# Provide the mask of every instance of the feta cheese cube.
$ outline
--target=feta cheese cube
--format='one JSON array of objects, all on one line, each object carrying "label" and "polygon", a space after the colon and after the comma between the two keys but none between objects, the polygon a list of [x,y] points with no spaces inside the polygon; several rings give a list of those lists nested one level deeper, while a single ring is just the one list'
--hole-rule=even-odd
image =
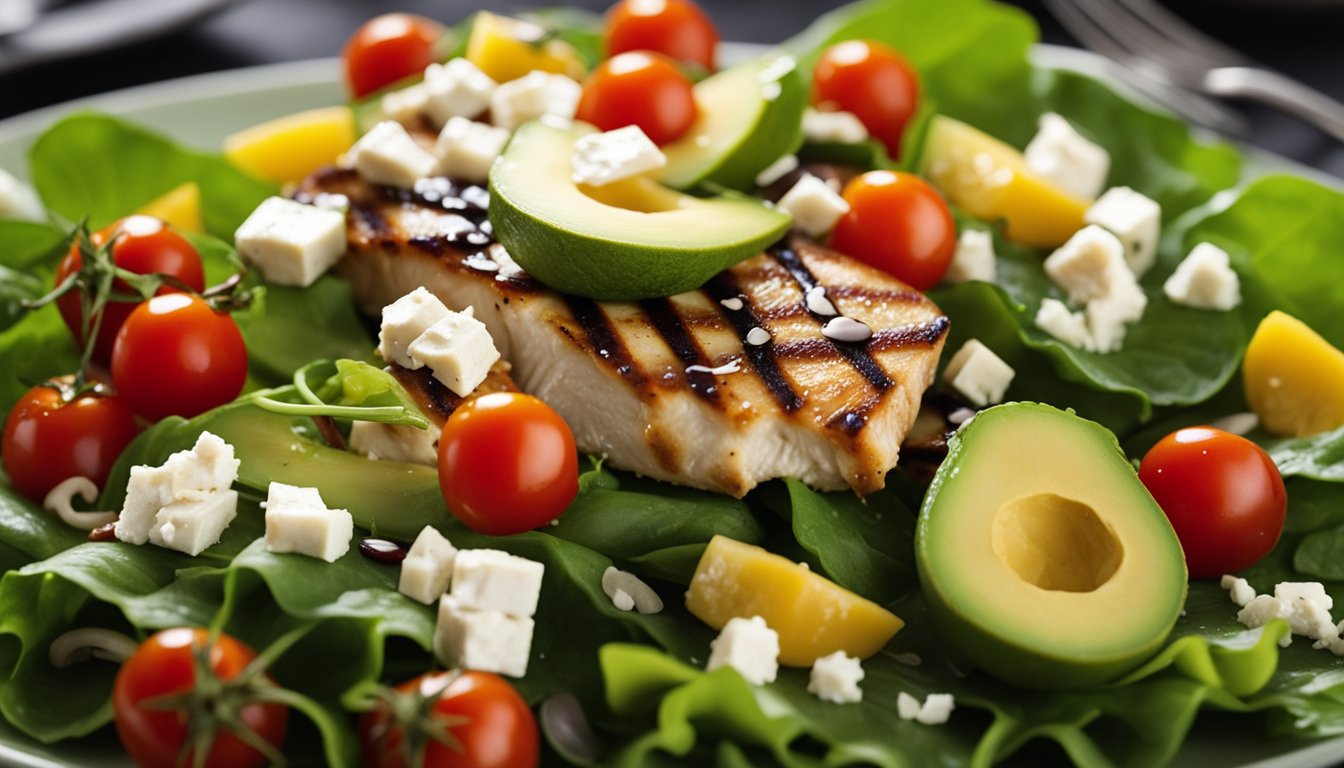
[{"label": "feta cheese cube", "polygon": [[490,104],[491,99],[497,88],[497,83],[469,60],[464,58],[455,58],[444,64],[432,63],[425,69],[423,83],[426,94],[426,111],[436,125],[443,125],[455,117],[472,119],[482,114]]},{"label": "feta cheese cube", "polygon": [[380,101],[381,110],[386,117],[403,124],[411,123],[427,110],[429,93],[423,82],[384,94]]},{"label": "feta cheese cube", "polygon": [[598,187],[637,176],[666,166],[667,160],[664,154],[639,126],[631,125],[619,129],[583,136],[575,143],[572,159],[572,179],[575,183]]},{"label": "feta cheese cube", "polygon": [[343,212],[307,205],[278,197],[271,197],[258,206],[235,233],[235,244],[240,256],[259,269],[267,280],[275,284],[306,287],[337,263],[346,251],[346,220]]},{"label": "feta cheese cube", "polygon": [[917,698],[903,691],[898,693],[897,706],[900,719],[908,721],[912,721],[916,719],[922,709],[922,704]]},{"label": "feta cheese cube", "polygon": [[[622,610],[637,609],[640,614],[652,614],[661,612],[665,606],[659,595],[647,584],[631,573],[609,566],[604,572],[602,579],[603,590],[616,606]],[[624,594],[629,600],[629,607],[622,607],[617,601],[618,594]]]},{"label": "feta cheese cube", "polygon": [[161,508],[156,514],[154,527],[149,531],[149,542],[195,556],[218,542],[223,532],[236,516],[238,495],[236,491],[229,489],[217,492],[198,500],[176,501]]},{"label": "feta cheese cube", "polygon": [[35,191],[29,186],[0,168],[0,219],[13,219],[39,221],[45,220],[45,210]]},{"label": "feta cheese cube", "polygon": [[356,142],[347,154],[347,162],[369,183],[411,189],[419,180],[433,175],[438,166],[438,159],[419,144],[400,123],[390,120],[379,123]]},{"label": "feta cheese cube", "polygon": [[754,616],[749,619],[738,617],[729,620],[716,639],[711,642],[711,652],[706,668],[708,672],[723,667],[733,667],[750,683],[757,685],[773,682],[778,674],[779,637],[777,632],[769,627],[761,616]]},{"label": "feta cheese cube", "polygon": [[268,489],[268,498],[265,504],[265,545],[269,552],[302,554],[332,563],[348,552],[353,536],[353,518],[345,509],[328,509],[316,488],[302,488],[272,481]]},{"label": "feta cheese cube", "polygon": [[1231,600],[1240,607],[1246,607],[1256,596],[1255,591],[1246,579],[1224,574],[1221,579],[1220,583],[1223,588],[1228,590]]},{"label": "feta cheese cube", "polygon": [[459,552],[455,559],[452,577],[453,596],[459,606],[476,610],[491,610],[517,617],[530,617],[536,612],[544,570],[543,564],[496,550],[473,549]]},{"label": "feta cheese cube", "polygon": [[[1290,608],[1273,595],[1263,594],[1255,597],[1242,607],[1236,617],[1238,621],[1249,628],[1259,627],[1276,618],[1288,619]],[[1291,645],[1291,634],[1280,639],[1280,645],[1284,647]]]},{"label": "feta cheese cube", "polygon": [[486,183],[491,167],[503,151],[511,135],[507,130],[482,123],[474,122],[464,117],[451,117],[437,137],[436,152],[439,161],[438,172],[443,176],[472,183]]},{"label": "feta cheese cube", "polygon": [[490,100],[491,117],[495,125],[511,131],[526,122],[548,115],[568,120],[574,117],[582,91],[581,86],[570,77],[536,70],[523,77],[500,85],[493,93]]},{"label": "feta cheese cube", "polygon": [[373,460],[397,461],[437,467],[438,457],[438,445],[441,435],[441,428],[432,424],[423,430],[411,425],[360,421],[354,421],[351,426],[349,441],[350,449]]},{"label": "feta cheese cube", "polygon": [[1320,582],[1281,582],[1275,586],[1274,596],[1284,607],[1282,613],[1289,623],[1293,633],[1319,641],[1326,640],[1338,636],[1338,630],[1330,614],[1334,601]]},{"label": "feta cheese cube", "polygon": [[1006,392],[1015,375],[1015,370],[977,339],[969,339],[950,360],[944,372],[944,380],[975,405],[982,407],[1002,402]]},{"label": "feta cheese cube", "polygon": [[233,446],[208,431],[204,431],[198,437],[192,449],[177,452],[171,455],[162,467],[162,471],[168,475],[171,491],[165,501],[198,500],[230,487],[237,478],[240,461],[235,458]]},{"label": "feta cheese cube", "polygon": [[1071,301],[1082,303],[1110,296],[1119,288],[1136,282],[1124,259],[1122,244],[1114,235],[1096,225],[1085,227],[1077,232],[1045,260],[1044,268],[1048,276],[1067,293]]},{"label": "feta cheese cube", "polygon": [[974,280],[993,283],[997,275],[996,260],[991,233],[984,230],[966,229],[959,236],[953,259],[944,277],[945,282],[958,283]]},{"label": "feta cheese cube", "polygon": [[804,113],[803,124],[803,134],[806,141],[816,143],[856,144],[865,141],[870,135],[862,122],[855,114],[845,111],[822,111],[808,107]]},{"label": "feta cheese cube", "polygon": [[1095,199],[1104,187],[1110,168],[1110,156],[1106,150],[1085,138],[1064,118],[1054,113],[1046,113],[1040,117],[1038,132],[1024,149],[1024,159],[1028,170],[1033,174],[1050,181],[1070,195],[1088,200]]},{"label": "feta cheese cube", "polygon": [[408,352],[411,359],[422,361],[445,386],[460,397],[465,397],[485,379],[492,365],[499,360],[500,355],[485,325],[476,319],[470,310],[460,313],[450,312],[427,329],[409,345]]},{"label": "feta cheese cube", "polygon": [[1239,276],[1230,268],[1230,256],[1222,249],[1205,241],[1196,245],[1163,285],[1164,294],[1174,303],[1199,309],[1229,311],[1241,303]]},{"label": "feta cheese cube", "polygon": [[121,512],[114,528],[114,533],[119,540],[136,545],[147,543],[159,509],[172,500],[172,477],[160,467],[138,465],[131,468],[127,491]]},{"label": "feta cheese cube", "polygon": [[383,360],[413,370],[423,367],[424,362],[413,357],[409,351],[411,344],[432,326],[450,314],[450,310],[432,293],[420,286],[385,307],[382,311],[377,352]]},{"label": "feta cheese cube", "polygon": [[902,720],[915,721],[928,725],[936,725],[946,723],[955,707],[953,694],[939,693],[932,693],[928,695],[923,703],[913,696],[905,692],[899,692],[897,701],[898,715]]},{"label": "feta cheese cube", "polygon": [[819,238],[827,234],[850,209],[849,203],[838,193],[817,176],[805,173],[798,181],[777,203],[777,207],[793,217],[795,227],[813,237]]},{"label": "feta cheese cube", "polygon": [[425,526],[415,540],[402,563],[398,591],[424,604],[431,604],[438,599],[449,589],[455,561],[458,551],[438,530],[430,526]]},{"label": "feta cheese cube", "polygon": [[1103,353],[1111,353],[1122,348],[1127,330],[1127,325],[1141,318],[1147,303],[1147,297],[1133,281],[1129,283],[1118,283],[1112,294],[1088,302],[1086,308],[1087,325],[1096,351]]},{"label": "feta cheese cube", "polygon": [[759,172],[755,179],[756,186],[764,188],[770,186],[794,171],[799,167],[800,161],[796,155],[789,154],[781,157],[763,170]]},{"label": "feta cheese cube", "polygon": [[1042,302],[1034,319],[1036,327],[1064,343],[1082,350],[1095,351],[1095,344],[1088,329],[1087,320],[1082,312],[1072,312],[1064,303],[1052,298],[1046,298]]},{"label": "feta cheese cube", "polygon": [[1111,232],[1122,242],[1125,259],[1133,273],[1138,276],[1145,274],[1155,261],[1160,232],[1161,212],[1159,204],[1147,197],[1127,187],[1115,187],[1106,191],[1086,212],[1084,218],[1087,224],[1100,226]]},{"label": "feta cheese cube", "polygon": [[846,655],[843,651],[838,651],[816,659],[811,670],[807,690],[822,700],[837,703],[855,703],[862,700],[862,691],[858,684],[865,676],[860,659]]},{"label": "feta cheese cube", "polygon": [[435,654],[442,663],[448,667],[495,673],[522,678],[527,670],[534,627],[532,618],[510,616],[498,610],[475,610],[460,604],[455,595],[445,595],[441,598],[434,638]]}]

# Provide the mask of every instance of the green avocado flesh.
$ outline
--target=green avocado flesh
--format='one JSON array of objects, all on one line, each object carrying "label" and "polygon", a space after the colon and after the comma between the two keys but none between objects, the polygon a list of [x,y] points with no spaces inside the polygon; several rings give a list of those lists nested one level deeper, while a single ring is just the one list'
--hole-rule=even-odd
[{"label": "green avocado flesh", "polygon": [[924,596],[939,633],[979,668],[1012,684],[1037,688],[1072,687],[1110,682],[1139,665],[1161,647],[1183,609],[1187,586],[1186,566],[1179,542],[1166,517],[1104,427],[1040,403],[1012,403],[982,411],[958,431],[924,501],[916,532],[916,556]]},{"label": "green avocado flesh", "polygon": [[558,291],[601,300],[630,300],[666,296],[696,288],[717,273],[759,252],[782,236],[792,222],[789,216],[766,206],[761,200],[730,194],[704,199],[682,194],[641,176],[596,188],[581,187],[572,180],[572,158],[575,142],[592,129],[579,122],[569,129],[538,120],[520,127],[490,173],[490,221],[497,239],[528,274]]},{"label": "green avocado flesh", "polygon": [[783,156],[796,152],[802,143],[802,116],[807,103],[807,88],[794,59],[786,54],[773,53],[719,72],[694,85],[693,93],[700,113],[696,121],[683,137],[661,148],[669,161],[659,178],[663,183],[678,189],[688,189],[699,184],[710,184],[729,189],[749,190],[754,188],[757,175]]}]

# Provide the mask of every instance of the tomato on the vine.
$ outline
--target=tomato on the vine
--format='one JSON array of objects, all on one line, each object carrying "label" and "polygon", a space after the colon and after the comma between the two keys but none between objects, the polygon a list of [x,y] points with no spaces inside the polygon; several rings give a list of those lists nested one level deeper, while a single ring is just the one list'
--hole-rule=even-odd
[{"label": "tomato on the vine", "polygon": [[12,408],[5,423],[0,458],[12,484],[27,498],[40,503],[52,488],[67,479],[78,476],[86,477],[101,489],[117,458],[138,432],[133,412],[119,398],[94,392],[82,394],[68,401],[58,387],[41,385],[26,391]]},{"label": "tomato on the vine", "polygon": [[460,406],[445,422],[439,444],[439,482],[447,506],[458,519],[475,531],[492,535],[507,535],[535,529],[560,516],[578,493],[577,453],[573,434],[562,418],[540,399],[520,393],[503,392],[484,395]]},{"label": "tomato on the vine", "polygon": [[577,118],[606,131],[637,124],[655,144],[664,145],[682,136],[695,122],[698,111],[690,82],[676,64],[663,55],[645,51],[621,53],[603,62],[595,68],[585,81],[582,96],[577,109]]},{"label": "tomato on the vine", "polygon": [[851,180],[844,189],[843,195],[851,210],[841,217],[833,231],[832,244],[834,248],[889,273],[920,291],[931,289],[942,279],[955,253],[957,237],[955,222],[947,204],[939,192],[918,176],[904,172],[870,171]]},{"label": "tomato on the vine", "polygon": [[[461,672],[450,671],[426,674],[396,686],[392,695],[412,700],[417,706],[405,708],[408,712],[427,715],[448,734],[447,744],[423,732],[407,734],[407,729],[424,728],[424,724],[397,722],[393,707],[387,700],[360,718],[359,731],[363,765],[370,768],[529,768],[539,764],[539,735],[534,715],[524,700],[507,681],[495,674],[471,671]],[[414,763],[408,753],[423,749],[422,762]]]},{"label": "tomato on the vine", "polygon": [[[205,277],[201,258],[194,247],[160,220],[151,216],[133,215],[91,234],[90,239],[93,247],[100,247],[112,239],[111,256],[116,266],[137,274],[161,273],[174,277],[198,293],[205,289]],[[105,304],[92,358],[104,363],[110,360],[114,340],[120,327],[139,302],[111,301]],[[78,343],[82,343],[84,322],[81,291],[71,291],[58,298],[56,303],[63,320]],[[76,242],[58,265],[55,281],[57,285],[82,268],[84,259]],[[113,291],[126,292],[130,286],[119,280],[113,283]],[[178,290],[165,284],[158,292],[162,294]]]},{"label": "tomato on the vine", "polygon": [[247,355],[244,340],[235,321],[229,315],[215,311],[203,298],[180,293],[157,296],[137,307],[126,320],[116,339],[111,364],[113,382],[119,395],[138,416],[154,421],[173,415],[191,417],[233,400],[243,389],[247,372]]},{"label": "tomato on the vine", "polygon": [[897,51],[877,41],[851,40],[833,45],[822,54],[813,71],[813,102],[819,105],[832,105],[836,108],[856,115],[872,136],[884,144],[891,157],[898,158],[905,126],[916,110],[920,92],[918,75],[908,61]]},{"label": "tomato on the vine", "polygon": [[663,54],[677,61],[693,63],[703,68],[705,72],[713,72],[715,68],[715,54],[719,36],[714,24],[700,7],[690,0],[620,0],[607,13],[605,38],[607,55],[612,56],[629,51],[644,50]]},{"label": "tomato on the vine", "polygon": [[[123,664],[115,680],[112,699],[117,733],[125,749],[140,768],[171,768],[193,764],[190,752],[183,762],[183,748],[190,735],[185,700],[182,709],[165,707],[166,697],[202,692],[196,654],[208,647],[208,666],[214,677],[226,687],[257,657],[253,650],[230,636],[218,635],[211,643],[207,630],[198,628],[175,628],[161,631],[148,638]],[[211,716],[218,717],[216,733],[204,764],[212,767],[247,768],[260,766],[268,762],[264,754],[240,739],[237,728],[248,728],[266,742],[278,748],[286,732],[288,712],[283,705],[246,699],[246,692],[234,690],[202,703]]]},{"label": "tomato on the vine", "polygon": [[1266,452],[1250,440],[1212,427],[1202,426],[1178,430],[1163,438],[1143,458],[1138,475],[1171,522],[1184,551],[1191,578],[1213,578],[1248,568],[1269,553],[1279,541],[1286,518],[1287,495],[1280,472]]},{"label": "tomato on the vine", "polygon": [[361,98],[380,89],[423,71],[427,67],[438,60],[444,29],[438,22],[421,16],[404,13],[389,13],[374,18],[364,23],[344,45],[343,60],[347,86],[354,98]]}]

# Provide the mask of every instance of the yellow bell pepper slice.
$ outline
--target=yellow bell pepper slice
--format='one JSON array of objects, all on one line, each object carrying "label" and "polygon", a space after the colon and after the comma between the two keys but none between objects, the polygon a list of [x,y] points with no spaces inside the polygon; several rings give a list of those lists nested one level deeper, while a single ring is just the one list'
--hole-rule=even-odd
[{"label": "yellow bell pepper slice", "polygon": [[1248,402],[1266,430],[1279,435],[1301,437],[1330,431],[1344,425],[1344,353],[1337,349],[1303,322],[1281,311],[1273,311],[1262,320],[1251,340],[1243,360],[1243,382]]},{"label": "yellow bell pepper slice", "polygon": [[566,75],[575,79],[582,79],[586,69],[574,48],[564,41],[555,39],[546,40],[544,30],[535,24],[482,11],[475,17],[464,56],[499,84],[522,77],[535,70]]},{"label": "yellow bell pepper slice", "polygon": [[152,216],[165,222],[178,232],[200,233],[204,231],[202,215],[200,189],[196,182],[185,182],[139,208],[137,213]]},{"label": "yellow bell pepper slice", "polygon": [[335,163],[338,157],[352,146],[356,139],[353,115],[348,107],[341,106],[305,111],[257,125],[227,137],[224,142],[224,155],[238,168],[254,176],[281,184],[300,181],[318,169]]}]

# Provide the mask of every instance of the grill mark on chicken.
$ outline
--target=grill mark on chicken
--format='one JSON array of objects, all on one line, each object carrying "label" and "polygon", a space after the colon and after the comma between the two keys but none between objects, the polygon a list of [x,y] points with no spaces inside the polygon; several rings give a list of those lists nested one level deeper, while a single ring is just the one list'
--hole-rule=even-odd
[{"label": "grill mark on chicken", "polygon": [[395,364],[389,365],[388,370],[415,402],[422,412],[433,422],[440,425],[464,403],[489,393],[518,391],[509,373],[511,366],[500,360],[491,368],[483,382],[466,397],[459,396],[450,390],[434,376],[430,368],[409,369]]},{"label": "grill mark on chicken", "polygon": [[683,374],[687,383],[695,393],[716,406],[721,403],[715,377],[706,371],[690,371],[686,369],[692,366],[712,367],[709,360],[693,336],[672,302],[665,298],[642,300],[639,304],[649,322],[683,365]]},{"label": "grill mark on chicken", "polygon": [[917,291],[892,290],[859,285],[836,285],[827,287],[827,296],[833,299],[840,298],[864,302],[888,302],[915,303],[924,301],[925,297]]},{"label": "grill mark on chicken", "polygon": [[791,383],[784,375],[775,356],[773,342],[755,346],[747,342],[747,336],[753,328],[763,327],[758,309],[741,289],[730,271],[724,271],[709,280],[702,289],[717,302],[732,299],[743,300],[743,308],[739,310],[722,309],[722,313],[734,327],[743,346],[744,352],[751,364],[751,369],[758,375],[781,408],[787,413],[793,413],[803,406],[803,400],[795,391]]},{"label": "grill mark on chicken", "polygon": [[574,318],[587,335],[590,347],[621,376],[633,385],[640,387],[647,383],[648,378],[644,371],[638,367],[626,346],[616,333],[600,306],[593,300],[575,296],[563,295],[562,297]]}]

